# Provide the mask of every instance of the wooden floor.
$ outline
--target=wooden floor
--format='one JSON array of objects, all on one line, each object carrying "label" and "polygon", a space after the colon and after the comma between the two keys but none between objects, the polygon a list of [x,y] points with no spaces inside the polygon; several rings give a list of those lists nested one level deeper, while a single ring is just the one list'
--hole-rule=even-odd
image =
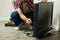
[{"label": "wooden floor", "polygon": [[32,37],[27,37],[25,33],[21,31],[18,31],[14,29],[16,27],[5,27],[4,23],[6,22],[0,22],[0,40],[60,40],[60,32],[55,32],[57,31],[50,32],[53,34],[49,36],[44,38],[38,38],[40,39]]}]

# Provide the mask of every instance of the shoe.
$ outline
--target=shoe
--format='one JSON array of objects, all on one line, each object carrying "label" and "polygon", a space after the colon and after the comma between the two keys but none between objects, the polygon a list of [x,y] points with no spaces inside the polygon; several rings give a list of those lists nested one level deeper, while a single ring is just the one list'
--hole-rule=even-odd
[{"label": "shoe", "polygon": [[8,26],[10,26],[13,27],[11,26],[15,27],[17,25],[5,23],[6,28]]}]

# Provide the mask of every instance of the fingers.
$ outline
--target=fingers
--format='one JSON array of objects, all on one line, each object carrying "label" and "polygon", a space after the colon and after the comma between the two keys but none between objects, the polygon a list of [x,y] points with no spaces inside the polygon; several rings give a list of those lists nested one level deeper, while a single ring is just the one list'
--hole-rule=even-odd
[{"label": "fingers", "polygon": [[28,20],[25,22],[28,24],[32,24],[32,21],[29,17]]},{"label": "fingers", "polygon": [[43,0],[40,2],[47,2],[47,0]]}]

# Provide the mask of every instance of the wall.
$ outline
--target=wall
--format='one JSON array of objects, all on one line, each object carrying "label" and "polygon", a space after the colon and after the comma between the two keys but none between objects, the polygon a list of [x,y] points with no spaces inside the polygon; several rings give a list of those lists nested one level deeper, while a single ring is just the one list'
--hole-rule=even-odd
[{"label": "wall", "polygon": [[[9,19],[11,13],[14,9],[12,6],[12,0],[0,0],[0,21],[4,21]],[[59,28],[59,19],[60,7],[60,0],[48,0],[48,2],[54,2],[53,15],[53,23],[54,27],[52,27],[56,30],[60,29]],[[42,0],[34,0],[34,3],[37,3],[41,1]]]},{"label": "wall", "polygon": [[12,4],[12,0],[0,0],[0,21],[3,20],[1,21],[8,20],[9,17],[12,11],[14,10],[11,4]]}]

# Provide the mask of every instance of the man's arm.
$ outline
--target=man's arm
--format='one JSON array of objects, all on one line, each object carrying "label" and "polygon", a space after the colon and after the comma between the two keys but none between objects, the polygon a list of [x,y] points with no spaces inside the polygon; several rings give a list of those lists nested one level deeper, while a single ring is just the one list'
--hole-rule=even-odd
[{"label": "man's arm", "polygon": [[28,24],[31,24],[32,22],[32,20],[31,19],[26,17],[23,13],[19,7],[18,9],[15,10],[19,13],[20,18]]},{"label": "man's arm", "polygon": [[15,10],[19,13],[21,19],[25,21],[28,19],[23,13],[19,7],[18,9]]}]

